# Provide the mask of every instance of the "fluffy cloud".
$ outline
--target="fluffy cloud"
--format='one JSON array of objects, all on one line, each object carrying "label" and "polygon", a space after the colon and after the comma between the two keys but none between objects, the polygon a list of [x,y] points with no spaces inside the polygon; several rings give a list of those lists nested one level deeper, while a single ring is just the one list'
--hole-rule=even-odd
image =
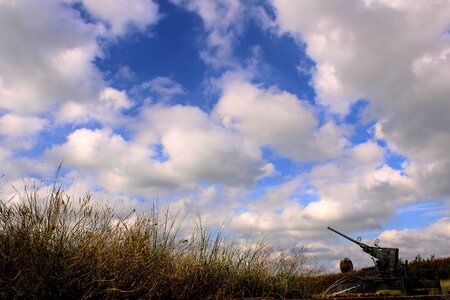
[{"label": "fluffy cloud", "polygon": [[0,116],[0,142],[6,151],[7,148],[9,151],[20,150],[28,150],[32,149],[33,145],[36,141],[39,133],[43,129],[48,127],[49,123],[46,119],[31,115],[19,114],[12,112]]},{"label": "fluffy cloud", "polygon": [[122,113],[123,110],[131,108],[133,104],[125,91],[120,91],[110,87],[106,87],[99,92],[96,101],[87,103],[72,101],[68,101],[63,104],[55,114],[55,121],[59,124],[84,124],[94,120],[100,121],[103,125],[116,128],[121,126],[126,122],[126,118]]},{"label": "fluffy cloud", "polygon": [[450,175],[450,161],[446,160],[439,161],[411,163],[406,164],[406,171],[414,181],[417,190],[417,194],[422,198],[427,198],[431,197],[437,199],[444,200],[450,203],[450,188],[448,183],[448,179]]},{"label": "fluffy cloud", "polygon": [[159,76],[147,82],[145,82],[137,86],[133,87],[132,92],[134,94],[139,94],[140,92],[148,90],[153,93],[157,95],[157,97],[164,101],[167,101],[178,95],[183,95],[181,94],[187,93],[182,85],[167,77]]},{"label": "fluffy cloud", "polygon": [[[106,35],[104,25],[87,23],[78,11],[66,3],[59,1],[45,0],[38,3],[26,0],[16,1],[8,1],[0,2],[0,108],[14,111],[18,113],[41,113],[56,109],[64,112],[71,111],[72,115],[83,110],[91,111],[96,102],[100,102],[99,106],[109,105],[113,109],[130,107],[129,101],[124,93],[105,86],[103,76],[94,63],[95,59],[103,55],[98,39]],[[140,30],[158,21],[158,6],[151,1],[84,1],[86,8],[93,16],[110,23],[112,34],[125,34],[127,26],[131,24]],[[78,1],[65,1],[70,4]],[[72,116],[72,120],[80,117]]]},{"label": "fluffy cloud", "polygon": [[97,184],[111,191],[119,192],[125,189],[132,193],[137,193],[154,192],[155,188],[173,187],[176,186],[176,176],[172,175],[169,170],[159,163],[151,163],[150,158],[154,155],[151,149],[125,141],[121,136],[114,133],[108,129],[99,129],[95,130],[85,129],[80,129],[71,133],[67,138],[67,142],[61,145],[54,145],[47,151],[45,155],[49,160],[55,161],[63,161],[66,166],[76,167],[83,176],[88,176],[94,180],[90,186],[91,188]]},{"label": "fluffy cloud", "polygon": [[319,127],[317,118],[312,108],[298,99],[295,95],[285,92],[277,91],[276,89],[264,90],[245,82],[233,81],[225,84],[223,94],[215,108],[215,113],[222,121],[227,128],[240,131],[249,139],[262,146],[268,146],[283,156],[298,160],[313,160],[329,158],[339,155],[346,145],[346,140],[342,137],[343,131],[331,122]]},{"label": "fluffy cloud", "polygon": [[[420,81],[414,75],[413,65],[425,55],[429,56],[429,51],[440,53],[446,46],[446,38],[441,35],[447,31],[449,10],[445,1],[437,1],[430,5],[421,5],[400,1],[403,5],[393,6],[381,1],[350,1],[339,3],[330,3],[326,1],[312,1],[294,2],[281,0],[273,2],[277,12],[278,24],[282,30],[291,33],[307,45],[307,53],[318,63],[314,79],[314,85],[319,94],[317,99],[339,113],[347,113],[349,104],[360,98],[369,98],[375,101],[392,102],[405,92],[404,87],[414,88],[413,82]],[[433,69],[434,74],[440,74]],[[408,33],[414,32],[414,36]]]},{"label": "fluffy cloud", "polygon": [[11,151],[8,150],[2,147],[0,147],[0,161],[3,165],[3,163],[7,158],[11,156]]},{"label": "fluffy cloud", "polygon": [[110,32],[114,35],[124,35],[131,25],[140,30],[144,30],[149,26],[154,24],[159,20],[160,16],[158,10],[158,5],[151,0],[101,0],[103,1],[95,0],[82,0],[84,6],[93,17],[105,22],[110,26]]},{"label": "fluffy cloud", "polygon": [[92,63],[93,59],[101,53],[95,38],[100,29],[92,24],[86,24],[81,18],[78,12],[66,6],[61,2],[46,0],[38,2],[25,0],[21,1],[7,1],[0,2],[0,74],[1,78],[0,93],[0,108],[12,110],[19,113],[42,112],[59,103],[66,100],[85,101],[92,100],[103,83],[101,74]]},{"label": "fluffy cloud", "polygon": [[394,169],[384,164],[384,150],[374,142],[369,141],[363,144],[358,145],[349,150],[346,155],[332,162],[320,166],[316,166],[312,169],[310,178],[311,184],[317,188],[320,197],[320,201],[312,203],[305,208],[305,212],[313,218],[321,215],[321,219],[340,224],[350,229],[378,227],[394,213],[396,208],[411,200],[415,200],[416,195],[414,183],[409,177]]},{"label": "fluffy cloud", "polygon": [[326,233],[325,229],[327,225],[332,225],[350,232],[370,228],[378,228],[392,216],[397,209],[415,197],[416,193],[413,180],[384,164],[384,150],[374,142],[370,141],[345,150],[342,155],[332,162],[313,167],[310,173],[306,173],[279,185],[267,188],[261,197],[250,202],[242,201],[239,212],[234,212],[230,222],[230,227],[237,231],[254,238],[262,232],[270,234],[270,242],[283,247],[295,245],[300,240],[323,238]]},{"label": "fluffy cloud", "polygon": [[45,126],[47,120],[34,116],[22,115],[14,113],[9,113],[0,117],[0,134],[5,136],[14,137],[30,135],[39,131]]},{"label": "fluffy cloud", "polygon": [[[317,64],[312,83],[317,93],[317,100],[336,113],[343,115],[347,114],[351,105],[360,98],[368,99],[370,104],[369,110],[373,117],[378,118],[378,130],[393,150],[406,156],[411,160],[411,165],[405,165],[405,169],[418,187],[434,182],[440,182],[442,177],[449,177],[448,168],[439,166],[449,166],[449,157],[446,151],[450,145],[450,117],[450,104],[448,97],[450,90],[448,71],[450,64],[450,38],[448,31],[450,24],[450,8],[447,1],[435,1],[431,3],[420,3],[405,1],[352,1],[340,2],[318,1],[305,1],[297,2],[281,0],[274,0],[280,31],[292,34],[301,44],[306,43],[307,53]],[[430,186],[431,194],[421,193],[422,197],[432,196],[449,197],[448,188],[441,184]]]},{"label": "fluffy cloud", "polygon": [[272,168],[262,160],[262,155],[258,147],[244,139],[240,136],[228,131],[204,112],[195,107],[181,106],[166,107],[157,105],[145,110],[142,114],[142,118],[137,128],[137,142],[149,144],[162,144],[163,154],[169,158],[168,163],[188,178],[193,178],[200,180],[225,182],[231,184],[253,184],[257,178],[267,175],[266,171]]},{"label": "fluffy cloud", "polygon": [[115,89],[108,87],[107,86],[100,94],[100,101],[106,105],[108,107],[115,109],[124,109],[129,108],[131,107],[131,103],[128,97],[124,91],[119,91]]},{"label": "fluffy cloud", "polygon": [[430,255],[443,256],[448,256],[448,248],[450,245],[450,218],[446,217],[441,219],[425,228],[419,229],[388,230],[383,232],[379,235],[379,239],[388,245],[400,248],[401,250],[400,254],[403,258],[412,259],[419,253],[423,258]]},{"label": "fluffy cloud", "polygon": [[233,58],[233,45],[235,42],[236,36],[240,31],[243,24],[239,21],[244,17],[245,6],[239,1],[220,0],[216,1],[188,0],[171,0],[172,2],[198,14],[202,19],[207,33],[206,42],[206,48],[200,54],[201,58],[208,64],[215,68],[230,67],[235,67],[236,63]]},{"label": "fluffy cloud", "polygon": [[273,172],[273,166],[263,160],[259,148],[225,129],[206,114],[197,108],[180,106],[168,107],[156,105],[144,110],[134,124],[135,139],[127,141],[117,134],[108,129],[80,129],[70,133],[65,144],[52,146],[45,155],[54,162],[63,160],[65,164],[93,174],[101,185],[113,191],[126,190],[136,194],[144,194],[164,192],[170,189],[192,189],[199,182],[218,183],[241,186],[253,184],[258,178],[269,175]]}]

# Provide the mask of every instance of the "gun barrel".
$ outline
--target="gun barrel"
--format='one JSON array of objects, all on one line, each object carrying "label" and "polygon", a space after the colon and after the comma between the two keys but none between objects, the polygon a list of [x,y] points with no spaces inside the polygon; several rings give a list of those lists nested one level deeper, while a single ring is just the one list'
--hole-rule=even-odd
[{"label": "gun barrel", "polygon": [[351,241],[356,244],[361,245],[361,243],[342,233],[329,226],[328,225],[327,229],[332,231],[341,236]]}]

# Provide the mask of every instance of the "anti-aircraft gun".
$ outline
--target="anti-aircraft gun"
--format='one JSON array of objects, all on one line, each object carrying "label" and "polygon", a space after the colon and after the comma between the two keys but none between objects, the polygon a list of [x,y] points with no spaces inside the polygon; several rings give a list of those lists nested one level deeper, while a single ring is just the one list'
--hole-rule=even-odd
[{"label": "anti-aircraft gun", "polygon": [[[401,264],[399,257],[399,248],[380,247],[377,239],[372,247],[362,242],[360,236],[356,240],[328,226],[328,229],[356,244],[361,247],[363,251],[371,256],[374,263],[374,267],[365,268],[362,270],[375,269],[377,274],[359,279],[361,280],[353,285],[365,292],[374,292],[378,290],[401,290],[405,294],[409,294],[409,290],[423,288],[427,289],[434,288],[441,290],[440,280],[429,280],[407,277],[407,261]],[[341,261],[340,268],[343,273],[348,272],[353,270],[353,265],[350,259],[346,258]],[[347,290],[349,290],[347,285]]]},{"label": "anti-aircraft gun", "polygon": [[382,276],[392,275],[394,271],[399,269],[401,267],[399,261],[399,248],[393,248],[379,247],[377,240],[374,245],[375,246],[370,246],[364,243],[362,243],[360,237],[356,240],[328,226],[327,229],[328,229],[347,239],[361,247],[363,251],[370,255],[374,261],[376,269],[379,275]]}]

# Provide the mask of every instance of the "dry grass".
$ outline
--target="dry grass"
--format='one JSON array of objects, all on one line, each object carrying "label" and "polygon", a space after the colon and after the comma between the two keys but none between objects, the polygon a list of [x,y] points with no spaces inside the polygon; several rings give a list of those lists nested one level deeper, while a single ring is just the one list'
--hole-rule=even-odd
[{"label": "dry grass", "polygon": [[16,204],[0,199],[0,298],[69,299],[110,298],[145,299],[216,299],[250,297],[299,298],[309,297],[314,291],[314,283],[310,276],[320,272],[319,267],[308,268],[309,260],[302,249],[282,253],[274,259],[273,252],[262,244],[258,247],[243,247],[235,242],[224,238],[220,231],[214,234],[208,231],[198,222],[197,231],[192,234],[193,238],[188,241],[180,237],[179,216],[167,210],[160,211],[155,206],[149,213],[137,215],[133,220],[118,218],[111,208],[99,209],[92,204],[90,195],[73,200],[61,189],[56,187],[42,199],[37,188],[26,189]]},{"label": "dry grass", "polygon": [[450,294],[450,279],[445,279],[447,280],[442,280],[440,281],[442,292],[442,294]]}]

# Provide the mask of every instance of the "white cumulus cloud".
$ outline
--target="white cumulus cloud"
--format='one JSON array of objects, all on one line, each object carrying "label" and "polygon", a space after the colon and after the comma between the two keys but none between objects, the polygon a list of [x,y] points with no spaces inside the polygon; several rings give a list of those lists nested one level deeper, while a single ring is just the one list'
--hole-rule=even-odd
[{"label": "white cumulus cloud", "polygon": [[420,2],[402,1],[297,1],[275,0],[276,20],[280,30],[295,37],[301,46],[306,44],[306,52],[317,64],[313,76],[312,84],[316,91],[318,101],[337,114],[346,115],[354,102],[362,98],[368,100],[370,115],[378,120],[377,129],[377,136],[383,138],[393,150],[407,157],[411,163],[403,165],[407,174],[413,180],[418,190],[427,185],[429,192],[418,193],[418,197],[440,197],[449,198],[449,191],[445,184],[431,184],[448,177],[450,160],[446,149],[450,146],[450,100],[449,70],[450,64],[450,37],[448,30],[450,23],[450,7],[447,1]]},{"label": "white cumulus cloud", "polygon": [[38,2],[25,0],[13,1],[0,1],[0,74],[1,78],[0,93],[0,108],[11,110],[21,113],[30,113],[46,111],[53,106],[70,99],[76,101],[88,101],[93,99],[103,83],[102,76],[92,62],[101,52],[96,40],[99,28],[91,24],[86,24],[77,11],[71,9],[58,1],[43,0]]},{"label": "white cumulus cloud", "polygon": [[240,32],[243,25],[242,20],[245,14],[245,6],[239,1],[217,0],[219,1],[185,0],[171,0],[172,2],[198,14],[202,19],[207,35],[205,41],[206,45],[205,49],[201,51],[200,56],[206,63],[215,68],[230,67],[236,67],[236,62],[233,57],[234,45],[236,41],[236,37]]},{"label": "white cumulus cloud", "polygon": [[268,146],[282,156],[297,160],[319,160],[333,157],[339,155],[347,143],[343,136],[343,132],[333,122],[329,122],[320,127],[312,107],[299,99],[294,95],[287,92],[277,91],[276,89],[266,90],[261,89],[249,83],[239,81],[233,81],[225,84],[223,94],[215,108],[215,114],[220,117],[224,125],[228,128],[241,131],[247,138],[262,146]]},{"label": "white cumulus cloud", "polygon": [[15,114],[17,113],[8,113],[0,117],[0,135],[12,137],[17,137],[26,135],[30,135],[40,131],[45,125],[47,121],[44,119],[34,116]]},{"label": "white cumulus cloud", "polygon": [[158,11],[158,5],[151,0],[82,0],[83,4],[89,13],[94,17],[105,22],[110,26],[110,30],[113,35],[124,35],[128,30],[130,26],[136,27],[140,30],[144,30],[148,27],[156,23],[161,17]]},{"label": "white cumulus cloud", "polygon": [[157,105],[143,111],[142,118],[137,126],[136,140],[141,143],[152,144],[161,144],[165,155],[169,157],[168,164],[189,179],[224,182],[230,184],[253,184],[258,177],[266,174],[271,168],[263,161],[261,151],[256,145],[229,131],[204,112],[197,108],[186,106],[178,106],[168,107]]}]

